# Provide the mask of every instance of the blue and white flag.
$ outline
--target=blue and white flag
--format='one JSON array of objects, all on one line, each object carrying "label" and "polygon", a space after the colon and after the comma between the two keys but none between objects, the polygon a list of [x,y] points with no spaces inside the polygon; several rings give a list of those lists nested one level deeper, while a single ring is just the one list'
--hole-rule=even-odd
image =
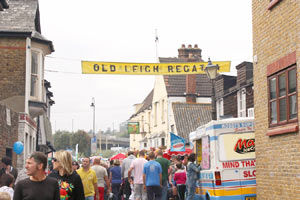
[{"label": "blue and white flag", "polygon": [[171,145],[170,150],[171,152],[178,151],[185,151],[185,139],[174,134],[175,133],[170,132],[171,138],[170,136],[171,141]]}]

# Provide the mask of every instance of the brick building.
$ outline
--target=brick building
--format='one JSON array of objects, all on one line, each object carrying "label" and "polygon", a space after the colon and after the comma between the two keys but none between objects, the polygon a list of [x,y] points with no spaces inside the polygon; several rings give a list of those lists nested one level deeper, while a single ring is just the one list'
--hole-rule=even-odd
[{"label": "brick building", "polygon": [[16,154],[13,154],[13,145],[17,140],[18,142],[18,132],[19,114],[15,112],[0,104],[0,154],[0,158],[6,156],[11,158],[13,166],[16,166],[17,162],[17,158]]},{"label": "brick building", "polygon": [[299,96],[298,92],[300,88],[299,80],[299,68],[300,38],[299,30],[300,26],[300,1],[280,0],[273,0],[269,1],[253,1],[252,5],[253,17],[253,50],[254,72],[254,92],[256,153],[257,161],[256,163],[257,199],[261,200],[268,199],[300,199],[300,145],[298,103]]},{"label": "brick building", "polygon": [[254,111],[253,106],[254,108],[253,95],[253,64],[249,62],[243,62],[236,66],[237,76],[220,75],[216,79],[215,85],[217,113],[217,120],[225,117],[253,117]]},{"label": "brick building", "polygon": [[[50,107],[53,103],[51,100],[51,95],[48,90],[49,86],[44,79],[44,57],[54,51],[52,42],[46,39],[41,33],[39,9],[37,0],[28,0],[24,1],[12,0],[9,3],[9,9],[0,12],[0,103],[13,111],[19,113],[18,141],[24,142],[24,152],[18,158],[17,167],[20,168],[23,166],[25,160],[30,153],[36,150],[36,147],[47,145],[51,140],[51,128],[49,111]],[[0,137],[4,137],[1,133]]]}]

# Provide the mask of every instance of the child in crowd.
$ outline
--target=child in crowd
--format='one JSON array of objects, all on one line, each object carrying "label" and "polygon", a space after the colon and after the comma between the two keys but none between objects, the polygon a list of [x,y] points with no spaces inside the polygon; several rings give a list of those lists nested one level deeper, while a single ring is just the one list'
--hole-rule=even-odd
[{"label": "child in crowd", "polygon": [[0,183],[0,192],[8,193],[11,199],[13,199],[13,197],[14,191],[12,187],[13,187],[14,181],[15,180],[13,176],[14,175],[8,174],[4,174],[1,176]]},{"label": "child in crowd", "polygon": [[180,200],[184,200],[186,187],[186,178],[187,180],[186,172],[183,168],[181,163],[177,163],[176,166],[177,170],[174,175],[174,181],[176,184],[178,193],[179,193]]}]

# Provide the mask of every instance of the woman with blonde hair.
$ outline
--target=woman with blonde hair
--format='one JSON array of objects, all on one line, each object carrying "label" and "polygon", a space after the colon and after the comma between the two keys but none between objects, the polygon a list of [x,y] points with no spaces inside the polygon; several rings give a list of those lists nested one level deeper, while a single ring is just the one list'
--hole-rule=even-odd
[{"label": "woman with blonde hair", "polygon": [[85,199],[83,186],[80,176],[73,170],[72,165],[72,157],[70,153],[66,151],[62,150],[55,153],[55,157],[52,159],[53,165],[53,171],[49,176],[57,179],[60,187],[60,199],[63,200],[83,200]]}]

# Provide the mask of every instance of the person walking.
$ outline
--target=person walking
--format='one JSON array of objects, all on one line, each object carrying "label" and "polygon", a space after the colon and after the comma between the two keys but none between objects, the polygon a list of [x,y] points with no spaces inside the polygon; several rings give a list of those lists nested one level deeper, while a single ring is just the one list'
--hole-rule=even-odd
[{"label": "person walking", "polygon": [[[101,162],[100,158],[95,158],[93,164],[93,166],[91,168],[96,172],[97,180],[97,184],[99,195],[99,199],[95,198],[97,197],[95,196],[94,200],[104,200],[104,195],[105,184],[106,182],[107,188],[110,188],[110,186],[108,178],[107,170],[102,165],[101,167]],[[109,191],[108,189],[107,191]]]},{"label": "person walking", "polygon": [[195,162],[196,157],[195,153],[191,153],[188,157],[187,172],[187,180],[186,184],[187,190],[187,200],[193,200],[194,196],[195,196],[196,184],[197,181],[199,177],[198,176],[199,173],[201,169],[201,167],[196,165],[194,162]]},{"label": "person walking", "polygon": [[18,174],[18,170],[12,167],[12,162],[10,158],[8,157],[3,157],[1,160],[1,162],[3,167],[0,171],[0,177],[4,174],[5,174],[9,173],[13,175],[15,180],[17,179]]},{"label": "person walking", "polygon": [[118,160],[114,160],[114,165],[110,170],[110,180],[113,196],[114,194],[114,200],[121,200],[120,189],[122,181],[121,178],[121,172],[120,161]]},{"label": "person walking", "polygon": [[77,170],[77,172],[80,176],[83,184],[84,190],[85,200],[94,200],[94,197],[96,193],[96,199],[99,199],[99,194],[97,184],[97,179],[96,172],[90,168],[90,159],[89,157],[85,157],[82,161],[82,166],[81,168]]},{"label": "person walking", "polygon": [[160,164],[156,161],[153,159],[155,159],[155,155],[154,152],[151,151],[148,156],[150,161],[144,164],[143,174],[143,178],[144,188],[147,192],[147,199],[150,200],[160,200],[162,196],[162,168]]},{"label": "person walking", "polygon": [[[129,178],[129,182],[134,184],[134,199],[137,200],[147,200],[147,193],[145,189],[144,191],[143,184],[143,171],[145,163],[149,162],[144,158],[145,154],[143,150],[142,149],[139,153],[139,158],[137,158],[132,162],[129,170],[128,171],[128,177],[132,177],[133,177],[133,181],[131,178]],[[134,169],[134,175],[132,176],[132,173]]]},{"label": "person walking", "polygon": [[23,200],[27,199],[34,200],[60,200],[59,186],[57,180],[51,177],[46,176],[45,172],[47,165],[47,159],[46,155],[42,152],[33,152],[30,156],[26,161],[25,167],[29,178],[24,179],[18,182],[15,187],[14,195],[13,200]]},{"label": "person walking", "polygon": [[[13,198],[14,191],[12,187],[13,187],[14,181],[15,180],[13,176],[14,175],[8,174],[3,174],[0,179],[0,192],[5,192],[9,194],[10,195],[10,199],[14,199]],[[1,197],[0,199],[1,200]]]},{"label": "person walking", "polygon": [[174,181],[176,185],[177,190],[179,195],[180,200],[184,200],[185,199],[186,181],[187,177],[186,176],[186,171],[182,168],[182,164],[181,163],[177,163],[176,166],[176,172],[174,174]]},{"label": "person walking", "polygon": [[167,200],[168,190],[168,179],[169,175],[170,161],[165,158],[163,158],[163,151],[161,150],[160,149],[157,153],[157,157],[156,161],[161,164],[162,170],[162,196],[161,200]]},{"label": "person walking", "polygon": [[124,183],[124,200],[128,200],[131,194],[131,189],[130,184],[128,180],[128,179],[132,179],[132,177],[128,177],[128,171],[130,168],[131,164],[136,158],[133,151],[129,151],[128,153],[128,157],[123,160],[121,168],[122,178],[122,179]]},{"label": "person walking", "polygon": [[62,150],[59,151],[55,153],[55,158],[52,159],[53,166],[53,170],[49,176],[54,178],[57,179],[60,189],[60,199],[63,200],[84,200],[85,198],[84,194],[83,185],[80,176],[73,170],[72,165],[72,157],[70,153],[66,151]]}]

